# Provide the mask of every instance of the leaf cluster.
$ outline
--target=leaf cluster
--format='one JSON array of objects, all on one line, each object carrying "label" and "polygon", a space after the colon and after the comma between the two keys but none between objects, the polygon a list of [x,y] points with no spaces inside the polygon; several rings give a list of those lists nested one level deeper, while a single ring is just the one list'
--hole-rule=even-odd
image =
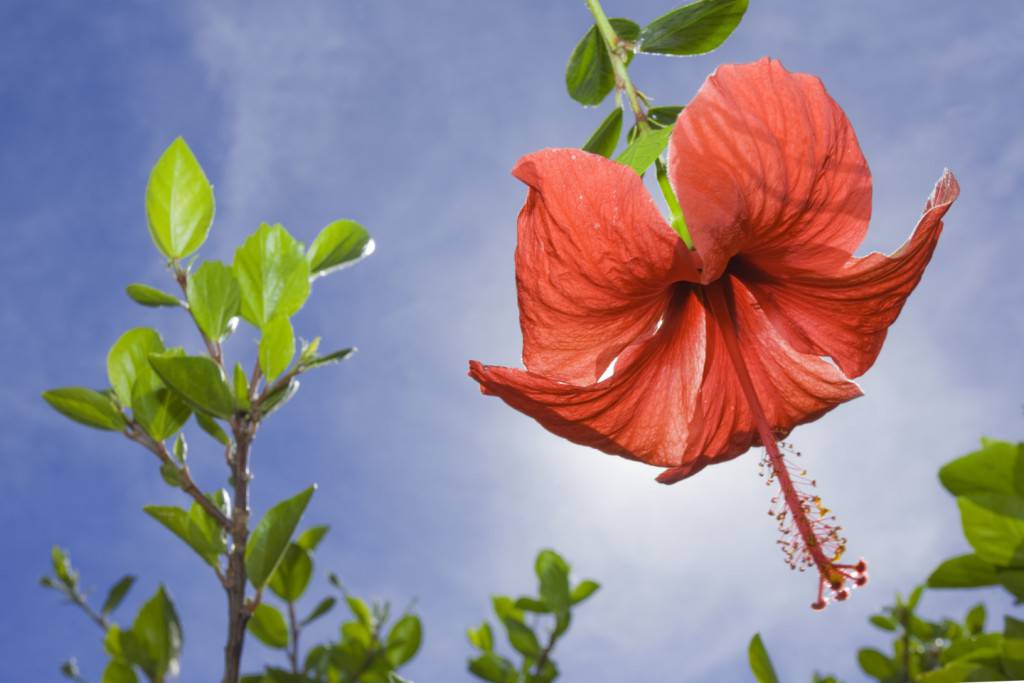
[{"label": "leaf cluster", "polygon": [[638,120],[627,132],[625,150],[614,156],[623,132],[623,105],[620,91],[624,88],[623,75],[631,64],[635,54],[688,56],[708,53],[718,48],[738,26],[748,6],[748,0],[699,0],[672,10],[643,26],[627,18],[611,18],[603,30],[600,20],[588,29],[572,51],[566,67],[565,82],[569,96],[584,106],[599,106],[613,90],[617,91],[615,106],[583,145],[583,150],[615,159],[642,174],[656,161],[665,149],[675,121],[683,107],[677,105],[652,107],[650,97],[639,91],[632,93],[646,109],[637,113]]},{"label": "leaf cluster", "polygon": [[[287,666],[266,666],[262,672],[243,676],[242,681],[249,683],[390,683],[401,668],[418,653],[422,639],[422,625],[418,616],[407,611],[391,624],[388,603],[369,603],[347,591],[335,574],[329,574],[329,582],[340,594],[321,598],[304,617],[299,618],[296,611],[297,603],[307,592],[314,569],[313,553],[329,529],[325,526],[315,526],[307,529],[288,545],[285,554],[272,573],[266,586],[281,606],[270,604],[267,593],[255,609],[247,627],[250,633],[269,648],[282,651],[288,659]],[[341,623],[337,640],[313,645],[304,656],[298,647],[303,629],[331,612],[341,599],[352,615]]]},{"label": "leaf cluster", "polygon": [[[160,683],[178,674],[183,641],[181,625],[172,599],[162,584],[138,610],[130,626],[120,626],[112,620],[112,615],[120,606],[135,583],[135,577],[127,574],[111,586],[98,613],[90,606],[87,595],[81,590],[78,572],[72,566],[67,551],[55,546],[51,553],[53,574],[42,578],[41,584],[60,593],[87,615],[103,631],[103,646],[109,658],[102,674],[101,683],[138,683],[138,671],[151,683]],[[77,664],[73,658],[61,665],[61,673],[70,680],[81,681]]]},{"label": "leaf cluster", "polygon": [[494,629],[488,621],[467,631],[468,640],[479,653],[468,662],[469,671],[479,679],[496,683],[549,683],[558,677],[559,671],[552,657],[554,648],[570,627],[574,608],[599,590],[599,584],[589,579],[572,586],[570,579],[570,566],[559,554],[547,548],[539,553],[535,562],[535,572],[538,582],[537,595],[514,598],[498,594],[492,597],[492,607],[509,643],[519,659],[517,663],[499,653],[495,647]]}]

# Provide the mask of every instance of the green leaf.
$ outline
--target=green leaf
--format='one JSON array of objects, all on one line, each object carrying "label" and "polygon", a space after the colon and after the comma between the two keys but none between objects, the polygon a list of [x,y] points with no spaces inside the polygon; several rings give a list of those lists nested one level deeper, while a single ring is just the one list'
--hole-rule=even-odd
[{"label": "green leaf", "polygon": [[74,589],[78,583],[78,574],[71,564],[69,556],[67,552],[58,546],[51,547],[51,564],[55,574],[61,584],[69,588]]},{"label": "green leaf", "polygon": [[522,612],[515,607],[513,602],[509,598],[502,596],[493,596],[492,601],[496,613],[504,625],[510,645],[522,654],[531,657],[535,657],[539,655],[541,647],[535,634],[524,622]]},{"label": "green leaf", "polygon": [[992,493],[979,493],[958,497],[957,501],[960,508],[964,533],[968,541],[982,560],[998,566],[1024,567],[1024,498]]},{"label": "green leaf", "polygon": [[1018,605],[1024,601],[1024,570],[1011,570],[997,569],[996,574],[998,583],[1016,597]]},{"label": "green leaf", "polygon": [[572,591],[570,597],[571,604],[575,605],[583,601],[588,598],[600,588],[600,584],[592,580],[583,580]]},{"label": "green leaf", "polygon": [[150,233],[158,249],[168,258],[179,259],[190,254],[200,247],[207,237],[214,215],[214,198],[212,188],[197,160],[183,139],[179,136],[164,152],[152,170],[146,190],[146,210]]},{"label": "green leaf", "polygon": [[164,383],[196,409],[224,419],[230,418],[235,411],[235,402],[220,367],[211,359],[203,356],[184,356],[168,353],[150,354],[149,359],[151,365]]},{"label": "green leaf", "polygon": [[538,555],[535,562],[535,572],[539,581],[539,592],[541,600],[555,613],[562,613],[568,611],[570,604],[569,573],[569,566],[562,557],[552,550],[544,549]]},{"label": "green leaf", "polygon": [[467,636],[470,643],[478,649],[484,652],[489,652],[493,650],[493,633],[490,624],[485,621],[476,629],[471,628],[467,629]]},{"label": "green leaf", "polygon": [[236,404],[247,411],[251,406],[249,395],[250,393],[250,385],[244,370],[239,362],[236,362],[233,371],[233,387]]},{"label": "green leaf", "polygon": [[672,127],[675,123],[679,115],[685,107],[678,105],[666,105],[664,106],[653,107],[647,111],[648,120],[661,127]]},{"label": "green leaf", "polygon": [[528,612],[541,613],[551,613],[552,609],[546,604],[540,600],[524,596],[517,599],[514,604],[517,609]]},{"label": "green leaf", "polygon": [[750,641],[748,648],[748,655],[750,668],[758,683],[778,683],[778,679],[766,650],[761,639],[760,634],[755,634]]},{"label": "green leaf", "polygon": [[300,384],[297,379],[292,378],[288,383],[268,393],[260,402],[260,413],[263,418],[267,417],[288,402],[298,391]]},{"label": "green leaf", "polygon": [[181,475],[181,471],[174,465],[170,463],[161,463],[159,471],[165,483],[174,488],[180,488],[183,480]]},{"label": "green leaf", "polygon": [[[584,105],[599,105],[611,91],[615,84],[615,75],[601,35],[595,25],[590,28],[576,46],[569,59],[566,70],[566,85],[569,95],[574,99]],[[625,18],[614,18],[609,21],[617,35],[622,39],[629,42],[634,42],[640,37],[640,27],[635,23]],[[627,60],[631,59],[632,53],[627,53]]]},{"label": "green leaf", "polygon": [[138,679],[132,667],[123,661],[115,659],[111,659],[108,663],[103,672],[100,683],[138,683]]},{"label": "green leaf", "polygon": [[[662,106],[652,108],[647,111],[647,116],[649,124],[654,128],[672,127],[675,123],[684,106]],[[631,143],[635,141],[638,131],[636,124],[633,124],[630,128],[627,134],[627,142]]]},{"label": "green leaf", "polygon": [[609,158],[613,155],[621,135],[623,116],[622,108],[616,106],[595,131],[583,146],[583,150]]},{"label": "green leaf", "polygon": [[968,631],[973,635],[977,635],[983,632],[986,616],[986,609],[984,603],[978,603],[970,609],[965,618],[965,625]]},{"label": "green leaf", "polygon": [[259,345],[259,361],[261,369],[267,381],[271,382],[287,369],[295,355],[295,338],[293,329],[290,321],[287,317],[279,316],[268,322],[262,329],[262,333]]},{"label": "green leaf", "polygon": [[323,356],[317,356],[302,362],[302,366],[303,370],[334,364],[342,361],[353,355],[357,350],[354,346],[336,351]]},{"label": "green leaf", "polygon": [[122,633],[119,625],[113,624],[107,628],[103,641],[104,649],[112,658],[119,659],[124,659],[124,654],[121,646],[122,638]]},{"label": "green leaf", "polygon": [[386,644],[386,654],[388,662],[392,668],[398,668],[413,658],[420,648],[422,637],[422,626],[419,618],[414,615],[405,615],[395,623],[388,634]]},{"label": "green leaf", "polygon": [[332,597],[327,597],[320,601],[314,608],[300,623],[303,626],[312,622],[329,612],[336,604],[336,598]]},{"label": "green leaf", "polygon": [[136,580],[134,576],[130,575],[126,575],[111,587],[102,606],[101,611],[102,615],[108,615],[119,606],[129,591]]},{"label": "green leaf", "polygon": [[288,627],[284,617],[279,610],[264,602],[258,605],[247,625],[249,632],[269,647],[280,649],[287,648],[289,641]]},{"label": "green leaf", "polygon": [[912,611],[916,608],[919,602],[925,588],[925,585],[919,585],[913,589],[908,599],[907,604],[908,609]]},{"label": "green leaf", "polygon": [[195,514],[173,506],[144,506],[144,511],[181,539],[211,566],[216,566],[218,556],[223,548],[219,527],[197,503],[193,503],[193,509],[198,510]]},{"label": "green leaf", "polygon": [[479,678],[496,683],[518,683],[519,678],[516,669],[510,661],[492,652],[487,652],[469,662],[469,671]]},{"label": "green leaf", "polygon": [[869,618],[869,622],[879,628],[886,631],[896,631],[897,626],[894,620],[883,615],[874,615]]},{"label": "green leaf", "polygon": [[205,413],[197,412],[195,414],[196,422],[202,430],[222,445],[227,446],[230,442],[228,435],[220,425],[211,417]]},{"label": "green leaf", "polygon": [[314,551],[331,528],[327,525],[317,525],[304,530],[298,537],[294,543],[309,552]]},{"label": "green leaf", "polygon": [[65,416],[84,425],[103,430],[120,431],[126,427],[125,420],[108,396],[96,391],[80,387],[64,387],[43,392],[42,397],[52,407]]},{"label": "green leaf", "polygon": [[131,407],[134,418],[154,440],[162,441],[174,434],[183,426],[191,413],[189,406],[163,383],[147,359],[150,353],[161,352],[169,356],[184,357],[184,352],[182,348],[165,349],[157,331],[145,328],[137,328],[126,333],[117,341],[108,354],[108,372],[111,382],[119,396],[126,392],[127,398],[121,397],[122,404]]},{"label": "green leaf", "polygon": [[146,654],[146,660],[138,663],[152,680],[162,680],[166,676],[177,676],[182,644],[181,626],[174,605],[163,586],[160,586],[152,598],[143,605],[136,617],[131,629],[131,638],[140,651]]},{"label": "green leaf", "polygon": [[179,465],[185,465],[187,459],[188,447],[184,434],[179,433],[175,439],[172,449],[172,454]]},{"label": "green leaf", "polygon": [[671,135],[673,127],[664,127],[641,135],[635,140],[616,158],[617,162],[630,166],[641,176],[653,164],[667,145]]},{"label": "green leaf", "polygon": [[228,335],[232,328],[232,319],[239,315],[241,300],[240,288],[231,268],[219,261],[204,261],[194,272],[189,274],[186,287],[186,292],[190,310],[197,324],[207,337],[218,342]]},{"label": "green leaf", "polygon": [[188,404],[183,401],[177,393],[162,385],[159,389],[148,391],[141,387],[136,387],[137,391],[133,398],[133,417],[155,441],[163,441],[176,433],[187,421],[192,412]]},{"label": "green leaf", "polygon": [[880,680],[884,680],[889,677],[897,674],[899,670],[895,662],[876,649],[864,648],[859,650],[857,656],[859,665],[864,672]]},{"label": "green leaf", "polygon": [[945,488],[957,496],[974,493],[984,493],[988,492],[1020,495],[1024,496],[1024,445],[992,440],[985,440],[982,449],[952,461],[941,468],[939,472],[940,480]]},{"label": "green leaf", "polygon": [[176,297],[159,289],[140,283],[134,283],[126,286],[126,293],[133,300],[141,305],[149,307],[175,307],[181,305],[181,301]]},{"label": "green leaf", "polygon": [[308,552],[294,543],[291,543],[273,573],[268,584],[271,591],[284,601],[291,602],[298,600],[307,588],[312,575],[313,565],[312,560]]},{"label": "green leaf", "polygon": [[317,486],[313,485],[293,497],[280,502],[268,510],[253,531],[247,545],[245,555],[245,563],[250,582],[258,589],[264,586],[282,557],[308,503]]},{"label": "green leaf", "polygon": [[998,582],[995,569],[992,565],[973,554],[969,554],[948,559],[932,572],[927,582],[928,586],[932,588],[967,588],[994,585]]},{"label": "green leaf", "polygon": [[361,599],[355,596],[347,595],[345,599],[354,616],[364,625],[368,628],[372,628],[374,624],[373,617],[371,611],[365,602]]},{"label": "green leaf", "polygon": [[1004,639],[1001,652],[1001,663],[1006,674],[1013,678],[1024,678],[1024,622],[1009,616],[1005,616]]},{"label": "green leaf", "polygon": [[640,37],[639,51],[647,53],[678,55],[691,55],[707,53],[719,47],[739,24],[747,8],[748,0],[699,0],[693,3],[677,8],[654,20],[644,28]]},{"label": "green leaf", "polygon": [[956,660],[985,658],[991,655],[998,658],[998,654],[1002,647],[1004,635],[1000,633],[989,633],[976,636],[962,637],[949,644],[947,648],[939,653],[940,661],[945,664]]},{"label": "green leaf", "polygon": [[262,328],[272,319],[279,316],[289,317],[300,309],[309,295],[310,287],[309,281],[310,270],[301,245],[280,225],[269,226],[263,223],[236,251],[232,268],[240,286],[242,298],[241,313],[244,318],[255,326]]},{"label": "green leaf", "polygon": [[309,248],[307,258],[312,276],[316,278],[354,264],[375,252],[375,243],[367,231],[357,222],[343,219],[332,222],[322,229]]}]

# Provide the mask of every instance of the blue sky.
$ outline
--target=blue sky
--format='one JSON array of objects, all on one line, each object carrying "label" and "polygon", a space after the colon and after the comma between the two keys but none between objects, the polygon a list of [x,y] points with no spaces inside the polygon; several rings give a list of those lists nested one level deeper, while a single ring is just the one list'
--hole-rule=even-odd
[{"label": "blue sky", "polygon": [[[637,84],[664,104],[684,104],[716,65],[772,55],[791,69],[818,74],[853,122],[875,178],[874,218],[864,249],[894,250],[910,232],[933,183],[948,165],[964,188],[930,267],[863,384],[866,395],[792,435],[858,553],[871,560],[872,583],[846,604],[812,614],[813,578],[789,572],[779,555],[754,452],[671,488],[654,484],[655,470],[565,443],[478,390],[465,374],[468,358],[516,366],[520,350],[513,275],[515,220],[525,189],[507,173],[520,155],[545,147],[579,145],[607,112],[581,109],[563,92],[563,64],[589,20],[582,2],[322,2],[41,3],[14,0],[0,9],[0,167],[4,230],[1,352],[8,364],[0,394],[0,504],[5,602],[0,624],[0,670],[8,681],[55,681],[58,662],[73,653],[94,681],[103,663],[94,627],[37,586],[51,544],[65,545],[97,593],[126,571],[141,577],[123,618],[161,581],[167,584],[184,618],[184,682],[219,678],[224,606],[216,583],[199,561],[140,511],[144,504],[181,502],[158,478],[153,458],[124,440],[65,422],[37,398],[49,386],[103,383],[106,349],[128,326],[155,326],[176,343],[192,338],[180,317],[134,306],[121,292],[129,282],[163,283],[166,276],[145,228],[142,198],[149,167],[175,135],[185,135],[215,185],[219,212],[203,256],[228,260],[235,245],[262,221],[281,222],[307,244],[329,220],[346,216],[363,222],[378,241],[375,256],[320,282],[296,322],[299,334],[362,349],[355,359],[304,380],[301,393],[258,435],[253,492],[256,511],[316,480],[321,486],[306,519],[334,527],[317,558],[320,575],[332,568],[357,592],[403,605],[414,598],[427,627],[424,647],[407,674],[419,683],[468,680],[464,629],[487,615],[489,593],[529,590],[534,552],[550,545],[605,587],[581,612],[557,657],[567,680],[746,681],[746,641],[760,630],[785,680],[806,680],[815,668],[858,681],[854,650],[880,641],[864,620],[897,590],[907,591],[942,559],[965,549],[954,504],[934,477],[939,465],[972,448],[981,434],[1020,439],[1024,278],[1020,270],[1024,136],[1021,132],[1024,10],[1016,0],[981,3],[755,1],[733,39],[712,55],[686,59],[638,57],[632,70]],[[922,606],[930,616],[959,613],[986,596],[997,613],[1011,607],[1000,595],[927,593]],[[644,23],[672,6],[661,0],[606,0],[606,10]],[[196,436],[191,457],[196,478],[211,488],[221,481],[219,457]],[[254,666],[271,655],[251,641],[246,660]],[[252,356],[251,339],[232,341],[229,354]]]}]

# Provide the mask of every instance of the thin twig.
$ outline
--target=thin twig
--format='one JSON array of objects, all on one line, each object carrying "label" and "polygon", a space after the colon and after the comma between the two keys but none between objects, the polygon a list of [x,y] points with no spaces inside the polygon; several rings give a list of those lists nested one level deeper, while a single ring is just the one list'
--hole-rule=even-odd
[{"label": "thin twig", "polygon": [[231,520],[210,500],[202,492],[191,477],[188,467],[184,466],[180,467],[175,463],[163,442],[157,441],[150,436],[135,422],[130,422],[124,433],[126,437],[142,446],[157,456],[163,464],[173,467],[179,473],[181,489],[194,499],[209,515],[215,519],[220,527],[227,531],[231,529]]}]

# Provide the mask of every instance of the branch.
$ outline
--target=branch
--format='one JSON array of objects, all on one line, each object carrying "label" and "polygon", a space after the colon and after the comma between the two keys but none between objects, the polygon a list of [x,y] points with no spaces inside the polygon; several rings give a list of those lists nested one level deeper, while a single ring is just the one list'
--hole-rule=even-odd
[{"label": "branch", "polygon": [[215,519],[220,527],[227,531],[231,531],[231,520],[211,501],[202,492],[191,477],[187,466],[178,467],[173,460],[164,443],[155,440],[151,437],[136,423],[132,421],[124,432],[125,436],[155,454],[161,462],[174,468],[180,476],[182,490],[192,497],[209,515]]},{"label": "branch", "polygon": [[293,600],[288,600],[288,613],[291,636],[291,644],[288,654],[292,669],[292,673],[299,674],[299,644],[300,628],[297,619]]}]

